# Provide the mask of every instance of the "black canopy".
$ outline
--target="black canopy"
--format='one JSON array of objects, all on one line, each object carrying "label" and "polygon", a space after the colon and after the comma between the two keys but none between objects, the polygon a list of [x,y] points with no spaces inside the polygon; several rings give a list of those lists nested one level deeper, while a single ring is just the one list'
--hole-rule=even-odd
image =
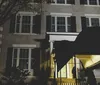
[{"label": "black canopy", "polygon": [[55,56],[57,63],[57,70],[59,71],[69,60],[70,59],[75,55],[78,54],[82,54],[86,55],[87,54],[92,54],[90,55],[95,54],[100,54],[100,27],[87,27],[89,28],[84,28],[79,34],[74,42],[70,41],[64,41],[66,40],[60,41],[55,41],[54,46],[55,50],[54,51],[56,55]]}]

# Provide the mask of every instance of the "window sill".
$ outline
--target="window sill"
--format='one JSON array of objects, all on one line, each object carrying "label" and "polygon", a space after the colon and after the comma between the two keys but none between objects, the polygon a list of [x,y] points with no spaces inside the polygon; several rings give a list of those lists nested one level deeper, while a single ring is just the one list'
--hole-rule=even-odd
[{"label": "window sill", "polygon": [[58,34],[62,35],[65,34],[63,35],[68,34],[70,35],[71,34],[76,35],[80,34],[77,32],[47,32],[47,34]]},{"label": "window sill", "polygon": [[32,33],[14,33],[12,34],[19,35],[38,35],[40,34]]},{"label": "window sill", "polygon": [[94,7],[100,7],[100,5],[85,5],[83,6]]},{"label": "window sill", "polygon": [[62,5],[67,6],[71,6],[73,4],[63,4],[51,3],[51,5]]}]

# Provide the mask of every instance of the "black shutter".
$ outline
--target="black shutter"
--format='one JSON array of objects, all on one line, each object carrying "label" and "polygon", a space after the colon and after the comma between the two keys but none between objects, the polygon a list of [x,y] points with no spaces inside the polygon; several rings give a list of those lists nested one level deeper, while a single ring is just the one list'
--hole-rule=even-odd
[{"label": "black shutter", "polygon": [[33,21],[34,27],[33,25],[32,33],[40,34],[41,32],[41,15],[37,15],[33,17]]},{"label": "black shutter", "polygon": [[86,17],[81,17],[81,23],[82,29],[83,29],[87,27],[86,24]]},{"label": "black shutter", "polygon": [[71,16],[71,32],[76,32],[76,17],[75,16]]},{"label": "black shutter", "polygon": [[34,59],[32,63],[32,68],[34,71],[34,76],[37,76],[39,74],[40,68],[40,48],[36,48],[32,49],[31,53],[31,57],[34,58]]},{"label": "black shutter", "polygon": [[47,15],[49,16],[46,16],[46,32],[50,32],[51,30],[51,15]]},{"label": "black shutter", "polygon": [[85,4],[85,0],[80,0],[80,4],[83,5]]},{"label": "black shutter", "polygon": [[9,33],[14,33],[15,31],[15,20],[16,16],[15,15],[13,16],[12,17],[10,21],[10,24]]},{"label": "black shutter", "polygon": [[14,48],[10,47],[7,49],[7,53],[6,66],[6,75],[10,75],[10,72],[12,64],[12,57],[13,49]]}]

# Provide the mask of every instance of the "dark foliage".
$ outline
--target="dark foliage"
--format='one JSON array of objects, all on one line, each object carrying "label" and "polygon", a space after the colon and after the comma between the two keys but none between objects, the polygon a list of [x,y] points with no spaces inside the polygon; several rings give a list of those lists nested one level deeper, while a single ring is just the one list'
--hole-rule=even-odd
[{"label": "dark foliage", "polygon": [[10,73],[10,75],[6,75],[6,70],[5,72],[1,72],[2,76],[0,81],[1,83],[1,85],[3,85],[3,82],[7,83],[4,85],[25,85],[24,81],[29,74],[28,70],[19,69],[19,67],[12,67]]}]

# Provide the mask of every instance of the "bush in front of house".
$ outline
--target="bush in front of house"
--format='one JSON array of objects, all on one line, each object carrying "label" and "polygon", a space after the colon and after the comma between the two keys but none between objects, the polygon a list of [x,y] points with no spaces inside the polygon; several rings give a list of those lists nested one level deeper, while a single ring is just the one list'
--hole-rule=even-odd
[{"label": "bush in front of house", "polygon": [[26,85],[26,83],[24,81],[30,73],[29,72],[28,70],[24,70],[19,68],[20,67],[11,67],[11,69],[9,75],[6,75],[6,71],[2,72],[0,72],[1,76],[2,75],[0,79],[0,85]]}]

